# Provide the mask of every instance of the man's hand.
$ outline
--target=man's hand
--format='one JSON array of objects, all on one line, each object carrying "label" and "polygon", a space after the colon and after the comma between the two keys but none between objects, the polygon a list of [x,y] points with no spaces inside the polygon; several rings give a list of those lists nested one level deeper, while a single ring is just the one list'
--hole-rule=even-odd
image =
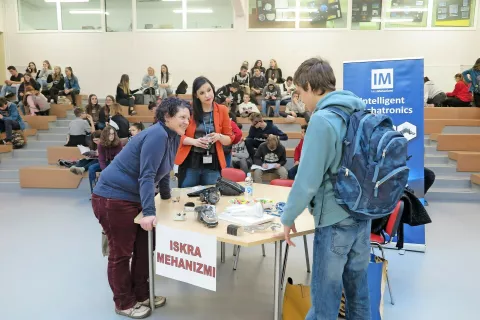
[{"label": "man's hand", "polygon": [[288,226],[284,226],[284,235],[286,243],[291,246],[293,247],[297,246],[291,241],[290,237],[290,233],[292,230],[295,234],[297,232],[296,227],[294,222],[290,227]]},{"label": "man's hand", "polygon": [[229,103],[233,100],[230,98],[226,98],[225,102],[228,103]]},{"label": "man's hand", "polygon": [[67,94],[69,94],[71,90],[67,89],[66,89],[63,91]]},{"label": "man's hand", "polygon": [[297,114],[293,111],[292,110],[291,114],[293,117],[297,117]]},{"label": "man's hand", "polygon": [[275,166],[276,169],[280,168],[282,166],[280,164],[276,163]]},{"label": "man's hand", "polygon": [[261,166],[265,169],[269,168],[267,167],[269,166],[265,163]]},{"label": "man's hand", "polygon": [[0,115],[0,119],[3,119],[3,115],[1,113]]},{"label": "man's hand", "polygon": [[140,224],[143,229],[147,231],[151,231],[156,225],[157,223],[156,216],[145,216],[147,217],[143,217],[140,221]]},{"label": "man's hand", "polygon": [[12,86],[12,81],[8,80],[5,80],[5,83],[10,86],[11,84]]},{"label": "man's hand", "polygon": [[272,100],[276,100],[278,98],[276,96],[272,96],[271,98]]},{"label": "man's hand", "polygon": [[296,161],[294,164],[294,166],[298,166],[299,165],[299,161]]}]

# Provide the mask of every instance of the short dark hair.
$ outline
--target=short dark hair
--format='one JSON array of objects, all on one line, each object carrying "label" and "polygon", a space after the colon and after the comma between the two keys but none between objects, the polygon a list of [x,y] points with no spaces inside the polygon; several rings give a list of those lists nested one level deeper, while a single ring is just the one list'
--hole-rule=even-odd
[{"label": "short dark hair", "polygon": [[307,91],[309,84],[312,92],[317,92],[321,95],[328,91],[336,91],[336,79],[332,68],[329,63],[321,58],[310,58],[302,63],[296,71],[294,75],[294,81],[295,85],[300,86],[303,90]]},{"label": "short dark hair", "polygon": [[253,120],[258,119],[263,120],[263,117],[261,113],[254,112],[250,114],[249,119],[249,120],[253,122]]},{"label": "short dark hair", "polygon": [[81,115],[81,114],[85,113],[85,109],[84,111],[83,109],[79,107],[74,109],[74,114],[76,117],[80,117]]},{"label": "short dark hair", "polygon": [[240,89],[240,86],[238,82],[234,82],[231,84],[231,88],[238,89]]},{"label": "short dark hair", "polygon": [[244,65],[242,65],[241,68],[241,70],[248,70],[248,68]]},{"label": "short dark hair", "polygon": [[286,80],[287,81],[293,81],[293,77],[289,76],[288,76]]},{"label": "short dark hair", "polygon": [[259,70],[260,72],[260,68],[258,67],[254,67],[253,70],[256,71],[254,70]]},{"label": "short dark hair", "polygon": [[137,130],[143,131],[145,128],[144,124],[141,122],[137,122],[133,123],[130,125],[134,127],[138,129]]},{"label": "short dark hair", "polygon": [[458,78],[463,79],[463,75],[461,73],[457,73],[456,75],[455,73],[455,78]]},{"label": "short dark hair", "polygon": [[10,66],[6,69],[9,70],[17,70],[16,67],[12,66]]},{"label": "short dark hair", "polygon": [[308,124],[305,124],[301,126],[301,129],[305,131],[307,130],[308,126]]},{"label": "short dark hair", "polygon": [[192,114],[192,108],[188,101],[174,97],[170,97],[172,98],[167,98],[163,100],[159,106],[157,107],[156,112],[155,118],[159,121],[165,123],[165,116],[174,117],[178,113],[180,109],[185,108],[189,110],[190,114]]},{"label": "short dark hair", "polygon": [[5,98],[4,97],[0,97],[0,107],[4,107],[3,106],[8,104],[9,101]]}]

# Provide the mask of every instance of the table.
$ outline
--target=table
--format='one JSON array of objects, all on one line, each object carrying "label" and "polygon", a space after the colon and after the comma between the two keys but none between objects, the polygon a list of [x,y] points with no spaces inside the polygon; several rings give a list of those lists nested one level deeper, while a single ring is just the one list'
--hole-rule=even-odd
[{"label": "table", "polygon": [[[188,216],[186,221],[180,222],[173,220],[174,214],[183,211],[183,207],[185,203],[190,201],[200,204],[199,198],[189,198],[187,195],[189,189],[181,189],[181,197],[180,202],[175,203],[170,200],[161,200],[158,194],[155,200],[157,215],[157,225],[161,225],[178,229],[201,233],[207,235],[214,235],[221,244],[221,261],[224,262],[225,258],[225,243],[239,246],[250,247],[270,243],[275,243],[274,278],[274,320],[281,320],[281,288],[282,274],[281,270],[282,260],[283,228],[274,232],[270,230],[251,234],[246,232],[241,236],[236,236],[228,235],[226,230],[229,223],[219,219],[219,225],[214,228],[208,228],[194,219],[194,213],[187,213]],[[261,184],[254,184],[254,198],[267,198],[277,202],[286,201],[290,191],[289,187],[276,186]],[[314,233],[314,220],[312,215],[306,209],[296,220],[296,225],[297,233],[291,235],[292,238]],[[148,231],[149,269],[149,278],[154,279],[153,270],[154,270],[153,247],[153,231]],[[216,204],[217,214],[221,213],[225,207],[229,206],[228,200],[235,197],[222,196],[220,201]],[[150,289],[150,301],[153,312],[154,309],[154,281],[149,281]],[[136,224],[144,216],[140,213],[135,219]],[[276,216],[274,222],[280,223],[280,218]]]}]

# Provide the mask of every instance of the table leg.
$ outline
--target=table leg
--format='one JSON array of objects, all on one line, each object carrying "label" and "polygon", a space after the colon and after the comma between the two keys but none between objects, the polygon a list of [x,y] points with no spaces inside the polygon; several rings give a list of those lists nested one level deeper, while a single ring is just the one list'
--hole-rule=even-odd
[{"label": "table leg", "polygon": [[237,270],[237,266],[239,258],[240,250],[241,247],[238,244],[236,247],[236,251],[234,263],[233,270]]},{"label": "table leg", "polygon": [[310,267],[309,257],[308,248],[307,239],[305,234],[303,237],[304,244],[305,254],[307,269],[307,273],[309,273],[311,272]]},{"label": "table leg", "polygon": [[223,242],[221,242],[221,263],[225,263],[225,243]]},{"label": "table leg", "polygon": [[286,270],[287,263],[289,250],[289,246],[290,245],[286,244],[285,255],[284,255],[282,271],[281,276],[280,285],[280,289],[283,290],[284,281]]},{"label": "table leg", "polygon": [[280,241],[275,241],[274,276],[274,320],[281,320],[280,293],[280,286],[281,268],[282,242]]},{"label": "table leg", "polygon": [[153,246],[153,231],[151,230],[149,231],[148,232],[148,250],[149,256],[148,254],[149,270],[149,291],[150,306],[152,311],[155,310],[155,302],[154,298],[155,296],[154,271],[153,273],[154,267],[154,262],[153,255],[154,257]]}]

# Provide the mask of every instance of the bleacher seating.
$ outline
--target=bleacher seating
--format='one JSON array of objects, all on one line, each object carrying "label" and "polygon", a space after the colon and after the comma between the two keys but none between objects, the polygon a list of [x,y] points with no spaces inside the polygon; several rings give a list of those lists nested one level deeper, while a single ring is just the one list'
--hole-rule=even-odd
[{"label": "bleacher seating", "polygon": [[480,134],[440,134],[437,139],[438,144],[437,146],[437,150],[442,151],[480,151]]},{"label": "bleacher seating", "polygon": [[73,189],[78,187],[83,177],[73,174],[66,168],[55,166],[32,166],[19,169],[20,183],[21,188],[41,188],[64,189]]},{"label": "bleacher seating", "polygon": [[66,118],[67,116],[67,111],[69,110],[73,110],[73,105],[69,104],[51,104],[50,113],[50,115],[55,116],[57,116],[57,118]]},{"label": "bleacher seating", "polygon": [[27,116],[23,116],[23,120],[27,123],[30,128],[42,130],[48,130],[49,128],[49,123],[57,121],[57,116],[53,115],[47,116],[35,116],[25,115]]},{"label": "bleacher seating", "polygon": [[457,171],[464,172],[480,172],[480,152],[458,151],[450,151],[448,154],[449,158],[457,162]]},{"label": "bleacher seating", "polygon": [[480,174],[472,174],[471,177],[471,182],[476,185],[478,186],[476,187],[480,187]]},{"label": "bleacher seating", "polygon": [[76,160],[84,158],[84,156],[82,155],[77,147],[52,146],[47,148],[47,152],[48,164],[52,165],[57,163],[59,159],[66,160]]},{"label": "bleacher seating", "polygon": [[425,108],[425,118],[424,122],[425,126],[424,128],[425,134],[433,134],[442,133],[443,129],[447,126],[473,126],[480,127],[480,110],[477,108]]}]

